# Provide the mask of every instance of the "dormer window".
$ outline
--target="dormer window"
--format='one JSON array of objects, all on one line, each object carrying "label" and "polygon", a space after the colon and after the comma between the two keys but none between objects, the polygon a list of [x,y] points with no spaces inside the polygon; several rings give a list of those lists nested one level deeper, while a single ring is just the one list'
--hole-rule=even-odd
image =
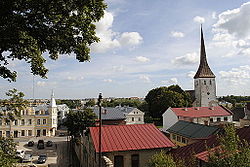
[{"label": "dormer window", "polygon": [[204,85],[206,85],[206,81],[204,81]]}]

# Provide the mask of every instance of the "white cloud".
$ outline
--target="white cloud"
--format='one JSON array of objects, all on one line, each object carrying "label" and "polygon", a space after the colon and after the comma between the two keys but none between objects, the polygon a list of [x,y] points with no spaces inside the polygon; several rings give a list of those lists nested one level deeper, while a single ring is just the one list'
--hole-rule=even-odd
[{"label": "white cloud", "polygon": [[115,72],[120,72],[124,71],[124,66],[122,65],[118,65],[120,66],[112,66],[112,70]]},{"label": "white cloud", "polygon": [[248,65],[243,65],[245,66],[241,66],[237,68],[233,68],[229,71],[220,71],[219,73],[221,78],[234,84],[247,84],[245,83],[249,82],[250,78],[250,66]]},{"label": "white cloud", "polygon": [[150,61],[150,59],[146,57],[141,56],[137,56],[136,59],[136,61],[141,62],[146,62]]},{"label": "white cloud", "polygon": [[146,83],[150,83],[151,81],[149,77],[150,76],[142,75],[138,77],[140,78],[139,79]]},{"label": "white cloud", "polygon": [[104,16],[100,21],[96,23],[96,34],[100,39],[100,41],[91,45],[91,51],[98,53],[103,53],[113,49],[128,46],[136,46],[142,43],[143,39],[139,33],[137,32],[125,32],[121,34],[118,32],[114,32],[112,29],[114,18],[113,14],[111,12],[105,11]]},{"label": "white cloud", "polygon": [[250,20],[249,22],[250,14],[250,2],[248,2],[241,5],[240,8],[237,8],[232,10],[228,10],[219,14],[217,23],[215,24],[214,25],[216,31],[221,31],[226,32],[237,37],[242,38],[248,38],[250,35]]},{"label": "white cloud", "polygon": [[187,53],[186,55],[177,57],[172,61],[172,63],[177,64],[184,65],[188,65],[197,63],[199,59],[198,56],[199,55],[195,52],[191,52],[193,53]]},{"label": "white cloud", "polygon": [[170,79],[165,81],[161,81],[161,83],[168,85],[177,84],[178,83],[178,79],[176,78],[170,78]]},{"label": "white cloud", "polygon": [[139,33],[137,32],[125,32],[123,33],[122,33],[121,37],[118,39],[121,46],[134,46],[140,44],[143,40],[143,39]]},{"label": "white cloud", "polygon": [[175,31],[172,31],[171,34],[171,36],[177,38],[181,38],[185,36],[184,33]]},{"label": "white cloud", "polygon": [[78,77],[80,76],[69,76],[65,79],[72,81],[77,81],[78,80],[79,81],[84,79],[84,77],[82,76]]},{"label": "white cloud", "polygon": [[193,19],[194,22],[199,23],[201,24],[205,22],[205,18],[200,16],[195,16]]},{"label": "white cloud", "polygon": [[196,72],[194,71],[189,71],[187,74],[187,76],[193,79],[194,76]]},{"label": "white cloud", "polygon": [[213,19],[217,19],[217,16],[216,12],[212,12],[212,17]]},{"label": "white cloud", "polygon": [[38,81],[37,84],[37,86],[42,87],[44,87],[46,84],[46,82],[42,81]]},{"label": "white cloud", "polygon": [[105,79],[102,81],[109,83],[113,82],[113,80],[111,79]]}]

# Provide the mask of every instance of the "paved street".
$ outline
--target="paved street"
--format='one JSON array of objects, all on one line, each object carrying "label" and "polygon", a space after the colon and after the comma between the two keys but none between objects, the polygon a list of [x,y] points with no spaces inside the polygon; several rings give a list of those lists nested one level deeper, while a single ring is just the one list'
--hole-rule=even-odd
[{"label": "paved street", "polygon": [[[61,167],[68,167],[69,165],[69,153],[67,143],[67,138],[65,137],[34,137],[30,138],[26,137],[25,138],[21,138],[15,139],[13,140],[18,143],[17,149],[20,150],[24,150],[28,153],[31,153],[33,156],[32,163],[36,164],[37,166]],[[49,157],[48,158],[45,164],[37,164],[37,159],[40,154],[45,154]],[[45,144],[45,149],[38,150],[37,148],[37,144],[38,140],[44,140]],[[27,145],[28,141],[34,141],[35,143],[36,144],[32,147],[28,147]],[[51,147],[46,147],[46,142],[49,141],[49,140],[53,142],[53,146]]]}]

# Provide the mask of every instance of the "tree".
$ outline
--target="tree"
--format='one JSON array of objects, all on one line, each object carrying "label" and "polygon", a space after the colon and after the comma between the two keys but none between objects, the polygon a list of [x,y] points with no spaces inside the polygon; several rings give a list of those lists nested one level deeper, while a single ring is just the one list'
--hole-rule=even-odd
[{"label": "tree", "polygon": [[103,0],[33,0],[1,0],[0,5],[0,76],[10,81],[15,81],[18,73],[9,69],[7,65],[13,60],[23,60],[30,64],[31,71],[34,75],[38,75],[45,78],[48,71],[48,69],[44,66],[45,60],[43,53],[48,53],[50,58],[54,60],[58,59],[59,54],[65,54],[76,53],[76,59],[80,62],[88,61],[90,58],[89,54],[90,52],[89,46],[93,43],[99,41],[99,39],[95,34],[95,25],[92,23],[99,21],[104,14],[104,9],[107,7]]},{"label": "tree", "polygon": [[173,157],[169,154],[167,154],[163,151],[159,151],[161,152],[154,154],[150,160],[149,161],[148,166],[151,167],[184,167],[184,163],[183,165],[182,161],[175,161]]},{"label": "tree", "polygon": [[12,167],[16,166],[13,164],[17,161],[15,159],[16,149],[16,143],[14,143],[12,138],[6,138],[0,137],[0,166],[3,167]]},{"label": "tree", "polygon": [[220,141],[220,146],[216,148],[213,151],[212,149],[208,150],[209,152],[209,159],[207,164],[205,165],[208,167],[233,167],[237,166],[244,167],[249,167],[250,161],[250,144],[245,141],[240,141],[239,137],[236,135],[236,131],[233,125],[227,125],[225,129],[225,134],[218,137],[219,143]]},{"label": "tree", "polygon": [[89,100],[88,102],[86,102],[85,106],[90,107],[92,107],[96,104],[94,100],[93,99]]},{"label": "tree", "polygon": [[191,105],[191,99],[189,94],[184,91],[177,85],[171,85],[173,86],[165,87],[161,87],[150,90],[146,96],[145,100],[148,104],[149,113],[152,117],[157,118],[161,118],[163,113],[165,112],[167,108],[172,107],[187,107]]},{"label": "tree", "polygon": [[77,112],[70,111],[66,116],[66,120],[63,125],[67,127],[70,134],[72,136],[76,137],[82,135],[84,129],[85,131],[86,127],[93,126],[95,125],[95,120],[96,116],[92,110],[93,109],[86,108],[86,109],[79,111],[75,111]]},{"label": "tree", "polygon": [[24,99],[24,95],[25,96],[23,92],[19,92],[17,89],[13,88],[13,89],[7,91],[6,94],[9,98],[10,99],[2,100],[0,106],[5,108],[4,114],[3,111],[0,112],[0,118],[4,115],[6,116],[6,119],[13,120],[16,118],[14,117],[20,117],[20,111],[25,109],[27,107],[28,103],[28,101]]}]

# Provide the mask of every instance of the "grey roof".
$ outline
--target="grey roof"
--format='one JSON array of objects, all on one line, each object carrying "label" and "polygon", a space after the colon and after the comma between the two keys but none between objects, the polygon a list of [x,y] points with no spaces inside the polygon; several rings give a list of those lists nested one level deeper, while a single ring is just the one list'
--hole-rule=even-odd
[{"label": "grey roof", "polygon": [[200,138],[206,138],[213,134],[217,133],[220,129],[218,127],[212,126],[208,126],[200,124],[198,124],[190,122],[180,120],[168,129],[167,130],[168,132],[177,134],[178,135],[189,138],[197,139]]},{"label": "grey roof", "polygon": [[[119,110],[118,108],[106,107],[107,108],[102,108],[102,119],[105,120],[121,120],[125,119],[125,117],[124,113]],[[93,111],[97,116],[98,118],[99,116],[99,107],[95,107],[94,106]]]},{"label": "grey roof", "polygon": [[36,111],[45,110],[45,111],[48,110],[48,105],[44,104],[45,105],[41,105],[34,107],[35,112]]},{"label": "grey roof", "polygon": [[233,113],[233,121],[239,121],[239,119],[243,119],[245,116],[246,115],[244,110],[246,109],[242,107],[243,108],[236,108],[230,111]]}]

